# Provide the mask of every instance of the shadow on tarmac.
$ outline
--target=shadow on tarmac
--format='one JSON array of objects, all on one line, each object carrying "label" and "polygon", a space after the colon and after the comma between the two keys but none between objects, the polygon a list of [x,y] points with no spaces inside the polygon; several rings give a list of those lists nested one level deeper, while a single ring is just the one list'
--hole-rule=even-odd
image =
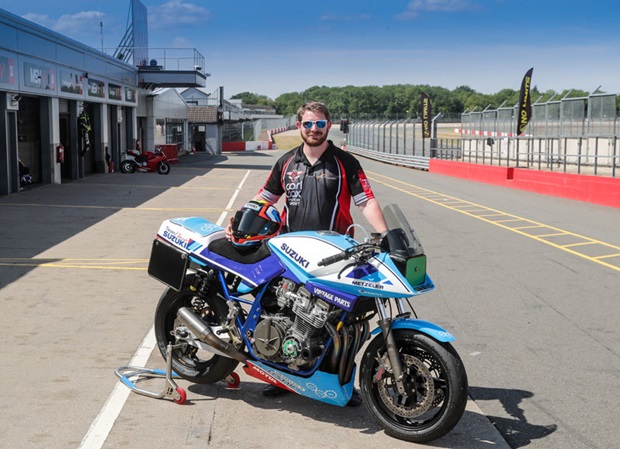
[{"label": "shadow on tarmac", "polygon": [[499,401],[511,419],[503,417],[487,416],[492,423],[500,432],[504,437],[511,448],[515,449],[527,446],[535,440],[544,438],[556,431],[558,426],[556,424],[546,425],[538,425],[529,423],[524,413],[524,411],[519,405],[526,399],[534,397],[534,393],[527,391],[496,388],[474,387],[469,386],[469,395],[476,401]]},{"label": "shadow on tarmac", "polygon": [[[179,164],[172,164],[170,174],[142,173],[127,174],[117,173],[89,175],[85,178],[73,181],[63,180],[62,184],[35,185],[31,189],[6,196],[0,196],[0,214],[5,235],[0,244],[0,289],[25,275],[34,268],[44,263],[52,263],[57,261],[36,259],[36,256],[124,209],[136,208],[173,187],[181,186],[198,176],[203,176],[215,168],[265,170],[271,169],[272,164],[256,164],[254,160],[263,158],[271,159],[272,155],[253,152],[222,155],[198,154],[181,156]],[[110,229],[110,239],[129,238],[134,229]]]}]

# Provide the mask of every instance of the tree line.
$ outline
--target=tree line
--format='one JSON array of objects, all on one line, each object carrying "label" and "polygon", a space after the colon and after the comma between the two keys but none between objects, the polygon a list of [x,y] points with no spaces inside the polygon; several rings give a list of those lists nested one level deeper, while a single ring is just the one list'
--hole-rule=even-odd
[{"label": "tree line", "polygon": [[[452,90],[440,86],[399,84],[382,86],[352,86],[338,87],[314,86],[302,92],[284,93],[273,100],[267,96],[248,92],[239,93],[230,98],[241,99],[243,104],[262,105],[274,107],[277,113],[286,116],[295,115],[300,105],[307,101],[314,100],[323,102],[328,105],[333,118],[352,118],[361,119],[386,118],[393,119],[416,118],[420,117],[421,93],[426,93],[430,98],[433,115],[456,116],[466,111],[492,109],[515,106],[519,100],[519,90],[505,89],[493,94],[482,94],[467,86],[460,86]],[[536,85],[530,91],[532,103],[569,98],[587,97],[590,93],[580,90],[565,90],[559,93],[553,90],[539,91]]]}]

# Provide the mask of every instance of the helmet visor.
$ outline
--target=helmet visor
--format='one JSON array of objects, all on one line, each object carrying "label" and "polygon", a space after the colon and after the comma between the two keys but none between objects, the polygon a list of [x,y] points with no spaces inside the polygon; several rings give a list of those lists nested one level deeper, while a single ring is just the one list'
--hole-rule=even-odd
[{"label": "helmet visor", "polygon": [[277,231],[279,224],[259,216],[256,212],[245,210],[247,211],[237,211],[234,218],[232,226],[235,235],[241,236],[247,236],[268,235]]}]

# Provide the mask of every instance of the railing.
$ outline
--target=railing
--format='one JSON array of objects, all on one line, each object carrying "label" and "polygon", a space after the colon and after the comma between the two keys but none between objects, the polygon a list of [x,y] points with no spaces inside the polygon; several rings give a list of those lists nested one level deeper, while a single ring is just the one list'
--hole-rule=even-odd
[{"label": "railing", "polygon": [[[464,136],[460,138],[446,137],[435,137],[431,139],[422,139],[418,121],[386,121],[384,122],[366,122],[350,123],[347,150],[371,158],[394,164],[428,170],[430,158],[434,158],[490,165],[524,168],[547,171],[617,177],[620,170],[620,145],[618,136],[540,137],[494,137]],[[434,135],[448,135],[455,130],[446,129],[438,134],[435,127]]]},{"label": "railing", "polygon": [[203,55],[194,48],[162,48],[122,47],[103,49],[106,54],[114,55],[118,58],[145,70],[196,71],[206,76],[211,76],[205,70],[205,59]]},{"label": "railing", "polygon": [[519,137],[495,139],[491,138],[468,138],[462,139],[459,159],[465,162],[493,165],[527,168],[538,170],[617,177],[620,166],[620,148],[617,136],[611,137]]}]

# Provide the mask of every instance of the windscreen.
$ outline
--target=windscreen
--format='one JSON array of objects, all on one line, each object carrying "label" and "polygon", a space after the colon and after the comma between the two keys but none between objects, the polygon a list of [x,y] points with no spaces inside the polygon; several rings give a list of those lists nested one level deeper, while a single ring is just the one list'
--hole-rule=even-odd
[{"label": "windscreen", "polygon": [[408,239],[409,247],[413,250],[411,254],[412,255],[424,254],[424,250],[420,241],[415,232],[409,223],[409,222],[399,207],[393,203],[384,207],[383,212],[389,230],[400,228],[403,230],[407,239]]}]

